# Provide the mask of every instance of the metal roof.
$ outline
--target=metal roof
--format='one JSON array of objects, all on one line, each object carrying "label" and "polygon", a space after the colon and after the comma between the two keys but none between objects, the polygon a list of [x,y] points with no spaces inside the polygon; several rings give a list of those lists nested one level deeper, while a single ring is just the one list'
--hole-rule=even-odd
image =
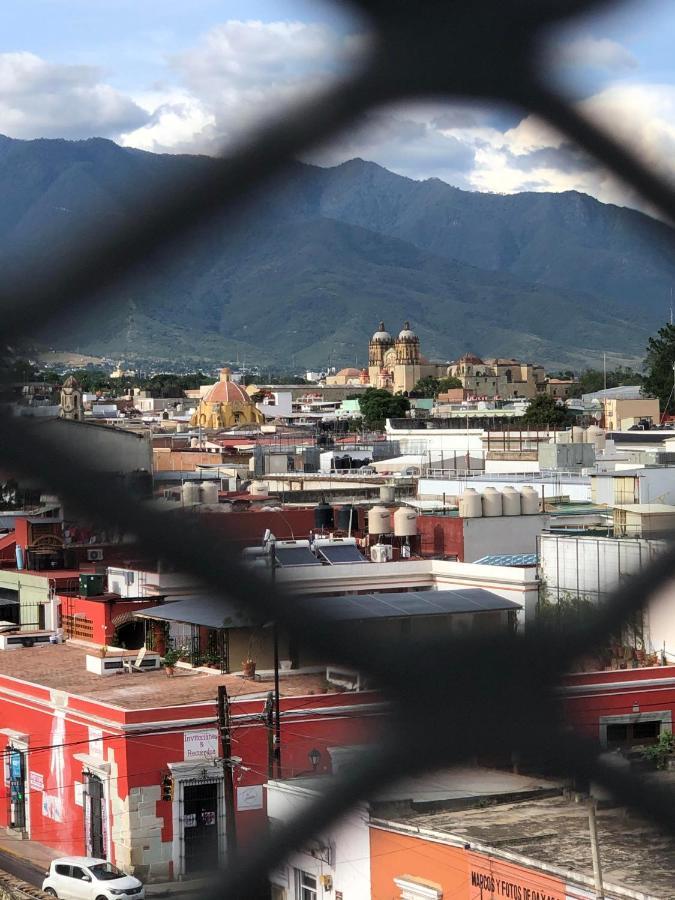
[{"label": "metal roof", "polygon": [[203,626],[214,629],[251,627],[254,623],[253,619],[236,610],[219,596],[205,595],[196,595],[165,603],[156,607],[142,610],[135,614],[135,618],[140,618]]},{"label": "metal roof", "polygon": [[522,566],[533,566],[537,564],[538,560],[537,554],[503,554],[499,555],[488,555],[479,559],[474,561],[474,564],[478,564],[498,566],[511,566],[515,567]]},{"label": "metal roof", "polygon": [[357,595],[325,596],[302,598],[302,605],[320,608],[321,614],[327,618],[339,621],[445,615],[461,613],[474,613],[522,609],[521,605],[484,589],[397,592],[379,594],[373,593]]},{"label": "metal roof", "polygon": [[[300,606],[315,611],[319,606],[321,614],[335,621],[396,618],[487,612],[522,609],[521,605],[484,589],[417,591],[376,594],[302,597],[297,601]],[[195,595],[135,613],[137,618],[165,621],[171,621],[217,629],[250,627],[255,624],[253,620],[226,603],[222,598],[210,595]]]}]

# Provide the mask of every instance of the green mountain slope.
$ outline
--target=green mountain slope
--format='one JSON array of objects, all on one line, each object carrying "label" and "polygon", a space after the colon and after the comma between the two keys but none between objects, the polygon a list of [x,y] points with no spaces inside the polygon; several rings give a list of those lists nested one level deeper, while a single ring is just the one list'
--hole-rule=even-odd
[{"label": "green mountain slope", "polygon": [[[252,362],[283,364],[365,364],[367,338],[382,316],[393,330],[408,317],[421,336],[426,355],[448,359],[468,349],[487,355],[516,355],[554,365],[585,365],[606,350],[625,360],[639,356],[656,321],[673,261],[663,226],[637,213],[604,205],[578,194],[497,196],[462,192],[437,181],[413,182],[356,159],[333,170],[297,165],[281,189],[266,194],[235,231],[223,220],[182,243],[182,252],[147,260],[135,276],[115,286],[89,314],[66,317],[42,337],[53,347],[116,357],[215,362],[240,356]],[[50,257],[77,250],[77,237],[101,225],[123,225],[136,215],[145,189],[171,189],[176,181],[215,163],[205,157],[161,156],[120,148],[106,140],[21,142],[0,137],[0,275],[20,258],[42,267]]]}]

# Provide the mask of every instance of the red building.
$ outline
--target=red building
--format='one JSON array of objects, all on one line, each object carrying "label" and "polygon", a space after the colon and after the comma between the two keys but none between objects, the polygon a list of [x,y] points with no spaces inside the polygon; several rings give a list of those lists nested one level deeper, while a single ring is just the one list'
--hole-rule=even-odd
[{"label": "red building", "polygon": [[565,677],[561,693],[566,717],[575,728],[586,736],[599,741],[602,747],[624,747],[654,742],[662,731],[672,731],[675,708],[675,666],[665,666],[577,673]]},{"label": "red building", "polygon": [[[4,652],[0,660],[0,705],[3,727],[0,731],[0,750],[5,758],[5,804],[0,805],[0,823],[65,854],[92,854],[106,858],[149,881],[194,875],[225,854],[227,834],[233,831],[242,846],[267,826],[264,785],[272,763],[273,731],[269,695],[273,687],[273,678],[247,679],[180,668],[171,679],[162,670],[127,673],[120,663],[119,674],[98,675],[87,669],[87,654],[94,665],[102,663],[94,648],[72,642]],[[281,677],[281,776],[330,771],[329,747],[357,744],[377,739],[386,707],[373,692],[341,692],[318,674],[294,674]],[[221,683],[229,694],[231,758],[224,764],[218,727],[216,695]],[[225,779],[231,780],[234,796],[234,813],[227,813]]]}]

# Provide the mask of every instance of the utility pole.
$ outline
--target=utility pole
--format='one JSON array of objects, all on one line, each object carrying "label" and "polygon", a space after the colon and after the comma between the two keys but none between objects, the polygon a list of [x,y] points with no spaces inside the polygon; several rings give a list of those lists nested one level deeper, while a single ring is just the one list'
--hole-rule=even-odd
[{"label": "utility pole", "polygon": [[[276,620],[273,625],[274,681],[274,727],[273,750],[276,777],[281,779],[281,736],[280,713],[280,687],[279,664],[279,638],[278,625]],[[276,583],[276,540],[271,540],[270,545],[270,555],[272,592],[274,592]],[[292,537],[293,532],[291,528]]]},{"label": "utility pole", "polygon": [[229,702],[225,685],[219,685],[217,698],[218,720],[221,743],[222,761],[224,777],[224,791],[226,830],[226,841],[228,860],[229,865],[237,852],[233,774],[231,754],[231,745],[229,707]]},{"label": "utility pole", "polygon": [[604,900],[603,880],[598,840],[596,817],[595,801],[591,798],[589,804],[588,810],[589,814],[589,827],[593,868],[596,900]]}]

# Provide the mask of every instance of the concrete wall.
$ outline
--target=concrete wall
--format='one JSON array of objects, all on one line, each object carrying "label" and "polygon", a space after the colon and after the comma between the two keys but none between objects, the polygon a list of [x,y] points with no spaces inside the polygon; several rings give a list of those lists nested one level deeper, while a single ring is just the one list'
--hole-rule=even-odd
[{"label": "concrete wall", "polygon": [[75,466],[80,458],[90,466],[100,471],[116,473],[129,473],[143,470],[152,472],[151,436],[149,431],[140,433],[125,430],[111,426],[97,425],[62,419],[55,419],[41,423],[40,436],[48,441],[52,441],[71,453]]},{"label": "concrete wall", "polygon": [[[301,870],[318,878],[322,875],[332,875],[334,891],[339,891],[350,900],[370,900],[370,857],[368,815],[366,807],[359,805],[308,843],[307,848],[291,854],[283,865],[272,871],[271,882],[281,888],[282,900],[296,900],[295,870]],[[268,815],[273,827],[277,824],[287,824],[297,816],[302,816],[318,798],[315,792],[273,781],[267,784]],[[315,852],[319,845],[330,849],[323,852]],[[326,896],[319,886],[319,896]],[[312,848],[317,855],[312,855]]]},{"label": "concrete wall", "polygon": [[549,517],[543,514],[505,517],[488,517],[464,519],[464,561],[470,563],[487,555],[537,553],[537,539],[548,525]]}]

